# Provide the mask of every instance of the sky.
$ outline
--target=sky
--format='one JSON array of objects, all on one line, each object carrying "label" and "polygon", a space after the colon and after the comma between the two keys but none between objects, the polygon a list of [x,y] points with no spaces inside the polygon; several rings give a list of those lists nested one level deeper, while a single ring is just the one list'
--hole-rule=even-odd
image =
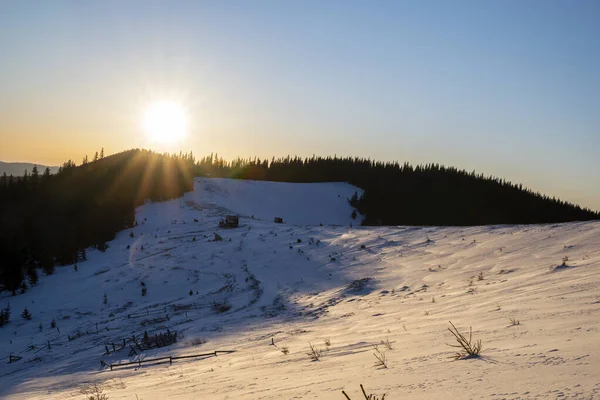
[{"label": "sky", "polygon": [[[501,177],[538,191],[600,211],[600,19],[600,2],[595,0],[413,1],[240,1],[59,1],[1,0],[0,5],[0,160],[57,165],[71,158],[76,162],[104,147],[107,154],[133,148],[149,148],[159,151],[192,151],[198,156],[216,153],[224,158],[327,155],[358,156],[387,161],[443,164]],[[153,103],[167,100],[181,106],[188,118],[186,138],[174,143],[156,143],[143,129],[142,115]]]}]

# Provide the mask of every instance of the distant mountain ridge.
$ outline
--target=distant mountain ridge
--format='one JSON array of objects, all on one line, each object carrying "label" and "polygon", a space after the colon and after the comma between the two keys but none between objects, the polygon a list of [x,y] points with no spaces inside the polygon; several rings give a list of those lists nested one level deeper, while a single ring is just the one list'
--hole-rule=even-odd
[{"label": "distant mountain ridge", "polygon": [[4,162],[0,161],[0,175],[4,174],[16,176],[23,176],[26,169],[30,174],[36,164],[40,174],[44,172],[47,167],[50,168],[50,172],[53,174],[57,172],[59,168],[58,166],[47,166],[39,164],[30,163],[14,162]]}]

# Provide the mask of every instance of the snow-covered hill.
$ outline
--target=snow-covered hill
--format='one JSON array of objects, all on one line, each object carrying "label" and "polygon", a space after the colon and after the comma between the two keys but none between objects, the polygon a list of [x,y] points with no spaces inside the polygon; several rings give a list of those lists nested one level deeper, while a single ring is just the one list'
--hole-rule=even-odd
[{"label": "snow-covered hill", "polygon": [[[105,253],[88,250],[87,260],[75,267],[62,267],[22,295],[12,297],[2,293],[0,308],[9,301],[12,308],[11,322],[0,331],[0,397],[11,399],[84,399],[81,389],[97,382],[109,399],[345,399],[342,389],[353,399],[361,398],[359,385],[387,399],[478,398],[600,398],[600,332],[600,222],[534,226],[499,226],[464,228],[358,227],[347,200],[358,189],[346,184],[293,184],[212,179],[198,179],[193,193],[166,203],[148,203],[136,211],[137,227],[120,233]],[[482,357],[455,361],[448,320],[464,333],[472,326],[474,339],[483,340]],[[130,355],[129,337],[167,332],[178,332],[178,342],[172,345]],[[102,366],[158,357],[211,353],[217,350],[234,350],[228,354],[112,369]],[[231,212],[241,214],[239,229],[218,229],[218,221]],[[321,350],[320,361],[310,361],[309,343]],[[374,366],[377,351],[385,353],[387,368]],[[29,322],[18,316],[26,306],[34,315]],[[274,216],[283,217],[287,224],[272,223]],[[23,357],[9,365],[9,355]],[[213,241],[217,232],[224,240]],[[128,345],[119,351],[124,338]]]}]

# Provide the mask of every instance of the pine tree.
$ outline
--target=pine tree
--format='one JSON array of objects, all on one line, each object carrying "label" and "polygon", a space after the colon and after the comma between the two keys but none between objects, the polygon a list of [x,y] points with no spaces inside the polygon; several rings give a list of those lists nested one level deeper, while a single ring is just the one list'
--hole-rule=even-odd
[{"label": "pine tree", "polygon": [[0,327],[1,327],[8,323],[10,319],[10,314],[11,310],[10,303],[8,303],[6,307],[4,309],[0,310]]},{"label": "pine tree", "polygon": [[104,149],[102,146],[100,154],[100,159],[103,159],[104,157]]},{"label": "pine tree", "polygon": [[44,272],[48,275],[52,275],[54,272],[55,268],[54,261],[52,257],[47,255],[44,255],[40,257],[40,266]]},{"label": "pine tree", "polygon": [[37,284],[39,280],[39,275],[38,277],[37,269],[33,266],[32,266],[28,268],[26,273],[27,273],[29,284],[32,286]]},{"label": "pine tree", "polygon": [[25,308],[21,314],[22,318],[24,318],[26,320],[30,320],[32,319],[32,315],[31,314],[27,308]]},{"label": "pine tree", "polygon": [[37,166],[38,165],[34,165],[32,171],[30,179],[31,179],[31,184],[34,189],[36,189],[39,181],[39,172]]}]

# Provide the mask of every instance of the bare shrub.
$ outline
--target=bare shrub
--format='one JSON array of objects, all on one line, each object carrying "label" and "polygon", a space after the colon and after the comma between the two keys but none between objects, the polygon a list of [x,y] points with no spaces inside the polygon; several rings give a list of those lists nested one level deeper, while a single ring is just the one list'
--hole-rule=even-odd
[{"label": "bare shrub", "polygon": [[520,320],[519,320],[514,317],[510,317],[508,318],[510,322],[510,326],[515,326],[520,325]]},{"label": "bare shrub", "polygon": [[285,355],[289,354],[289,350],[288,346],[283,345],[283,346],[280,347],[281,352]]},{"label": "bare shrub", "polygon": [[213,311],[217,313],[223,313],[229,311],[232,307],[232,305],[226,300],[224,300],[220,302],[214,301],[212,307]]},{"label": "bare shrub", "polygon": [[207,343],[207,340],[203,338],[199,337],[197,338],[192,339],[186,343],[189,345],[192,346],[198,346]]},{"label": "bare shrub", "polygon": [[386,369],[388,368],[387,363],[385,352],[381,352],[376,345],[374,347],[376,351],[377,352],[373,353],[373,354],[376,359],[376,361],[374,365],[376,367],[381,367]]},{"label": "bare shrub", "polygon": [[393,348],[392,343],[390,342],[388,338],[387,337],[385,341],[381,341],[381,344],[385,346],[388,350],[392,350]]},{"label": "bare shrub", "polygon": [[118,389],[122,389],[126,388],[126,387],[122,380],[116,381],[118,382],[113,381],[93,384],[89,383],[84,385],[79,388],[81,394],[85,394],[88,400],[108,400],[108,395],[104,393],[105,390]]},{"label": "bare shrub", "polygon": [[325,338],[324,341],[324,345],[325,345],[327,350],[329,350],[329,348],[331,345],[330,339],[329,338]]},{"label": "bare shrub", "polygon": [[104,389],[102,385],[94,384],[92,385],[86,386],[80,389],[80,392],[85,395],[86,395],[89,400],[108,400],[108,395],[103,393]]},{"label": "bare shrub", "polygon": [[477,340],[477,341],[473,343],[472,338],[472,327],[470,327],[469,338],[467,339],[464,335],[460,333],[454,325],[449,321],[452,328],[447,328],[453,335],[458,343],[458,345],[449,345],[449,346],[458,348],[463,350],[457,351],[454,357],[456,359],[462,359],[475,358],[480,356],[482,345],[481,340]]},{"label": "bare shrub", "polygon": [[480,281],[484,280],[484,277],[483,272],[480,272],[478,276],[478,281]]},{"label": "bare shrub", "polygon": [[314,346],[309,342],[309,346],[310,350],[307,354],[313,362],[314,361],[320,361],[320,356],[321,358],[322,351]]},{"label": "bare shrub", "polygon": [[[381,399],[377,396],[373,394],[369,394],[368,396],[362,384],[360,384],[360,387],[365,400],[385,400],[386,393],[381,397]],[[342,391],[343,395],[345,396],[347,400],[351,400],[351,399],[345,391]]]}]

